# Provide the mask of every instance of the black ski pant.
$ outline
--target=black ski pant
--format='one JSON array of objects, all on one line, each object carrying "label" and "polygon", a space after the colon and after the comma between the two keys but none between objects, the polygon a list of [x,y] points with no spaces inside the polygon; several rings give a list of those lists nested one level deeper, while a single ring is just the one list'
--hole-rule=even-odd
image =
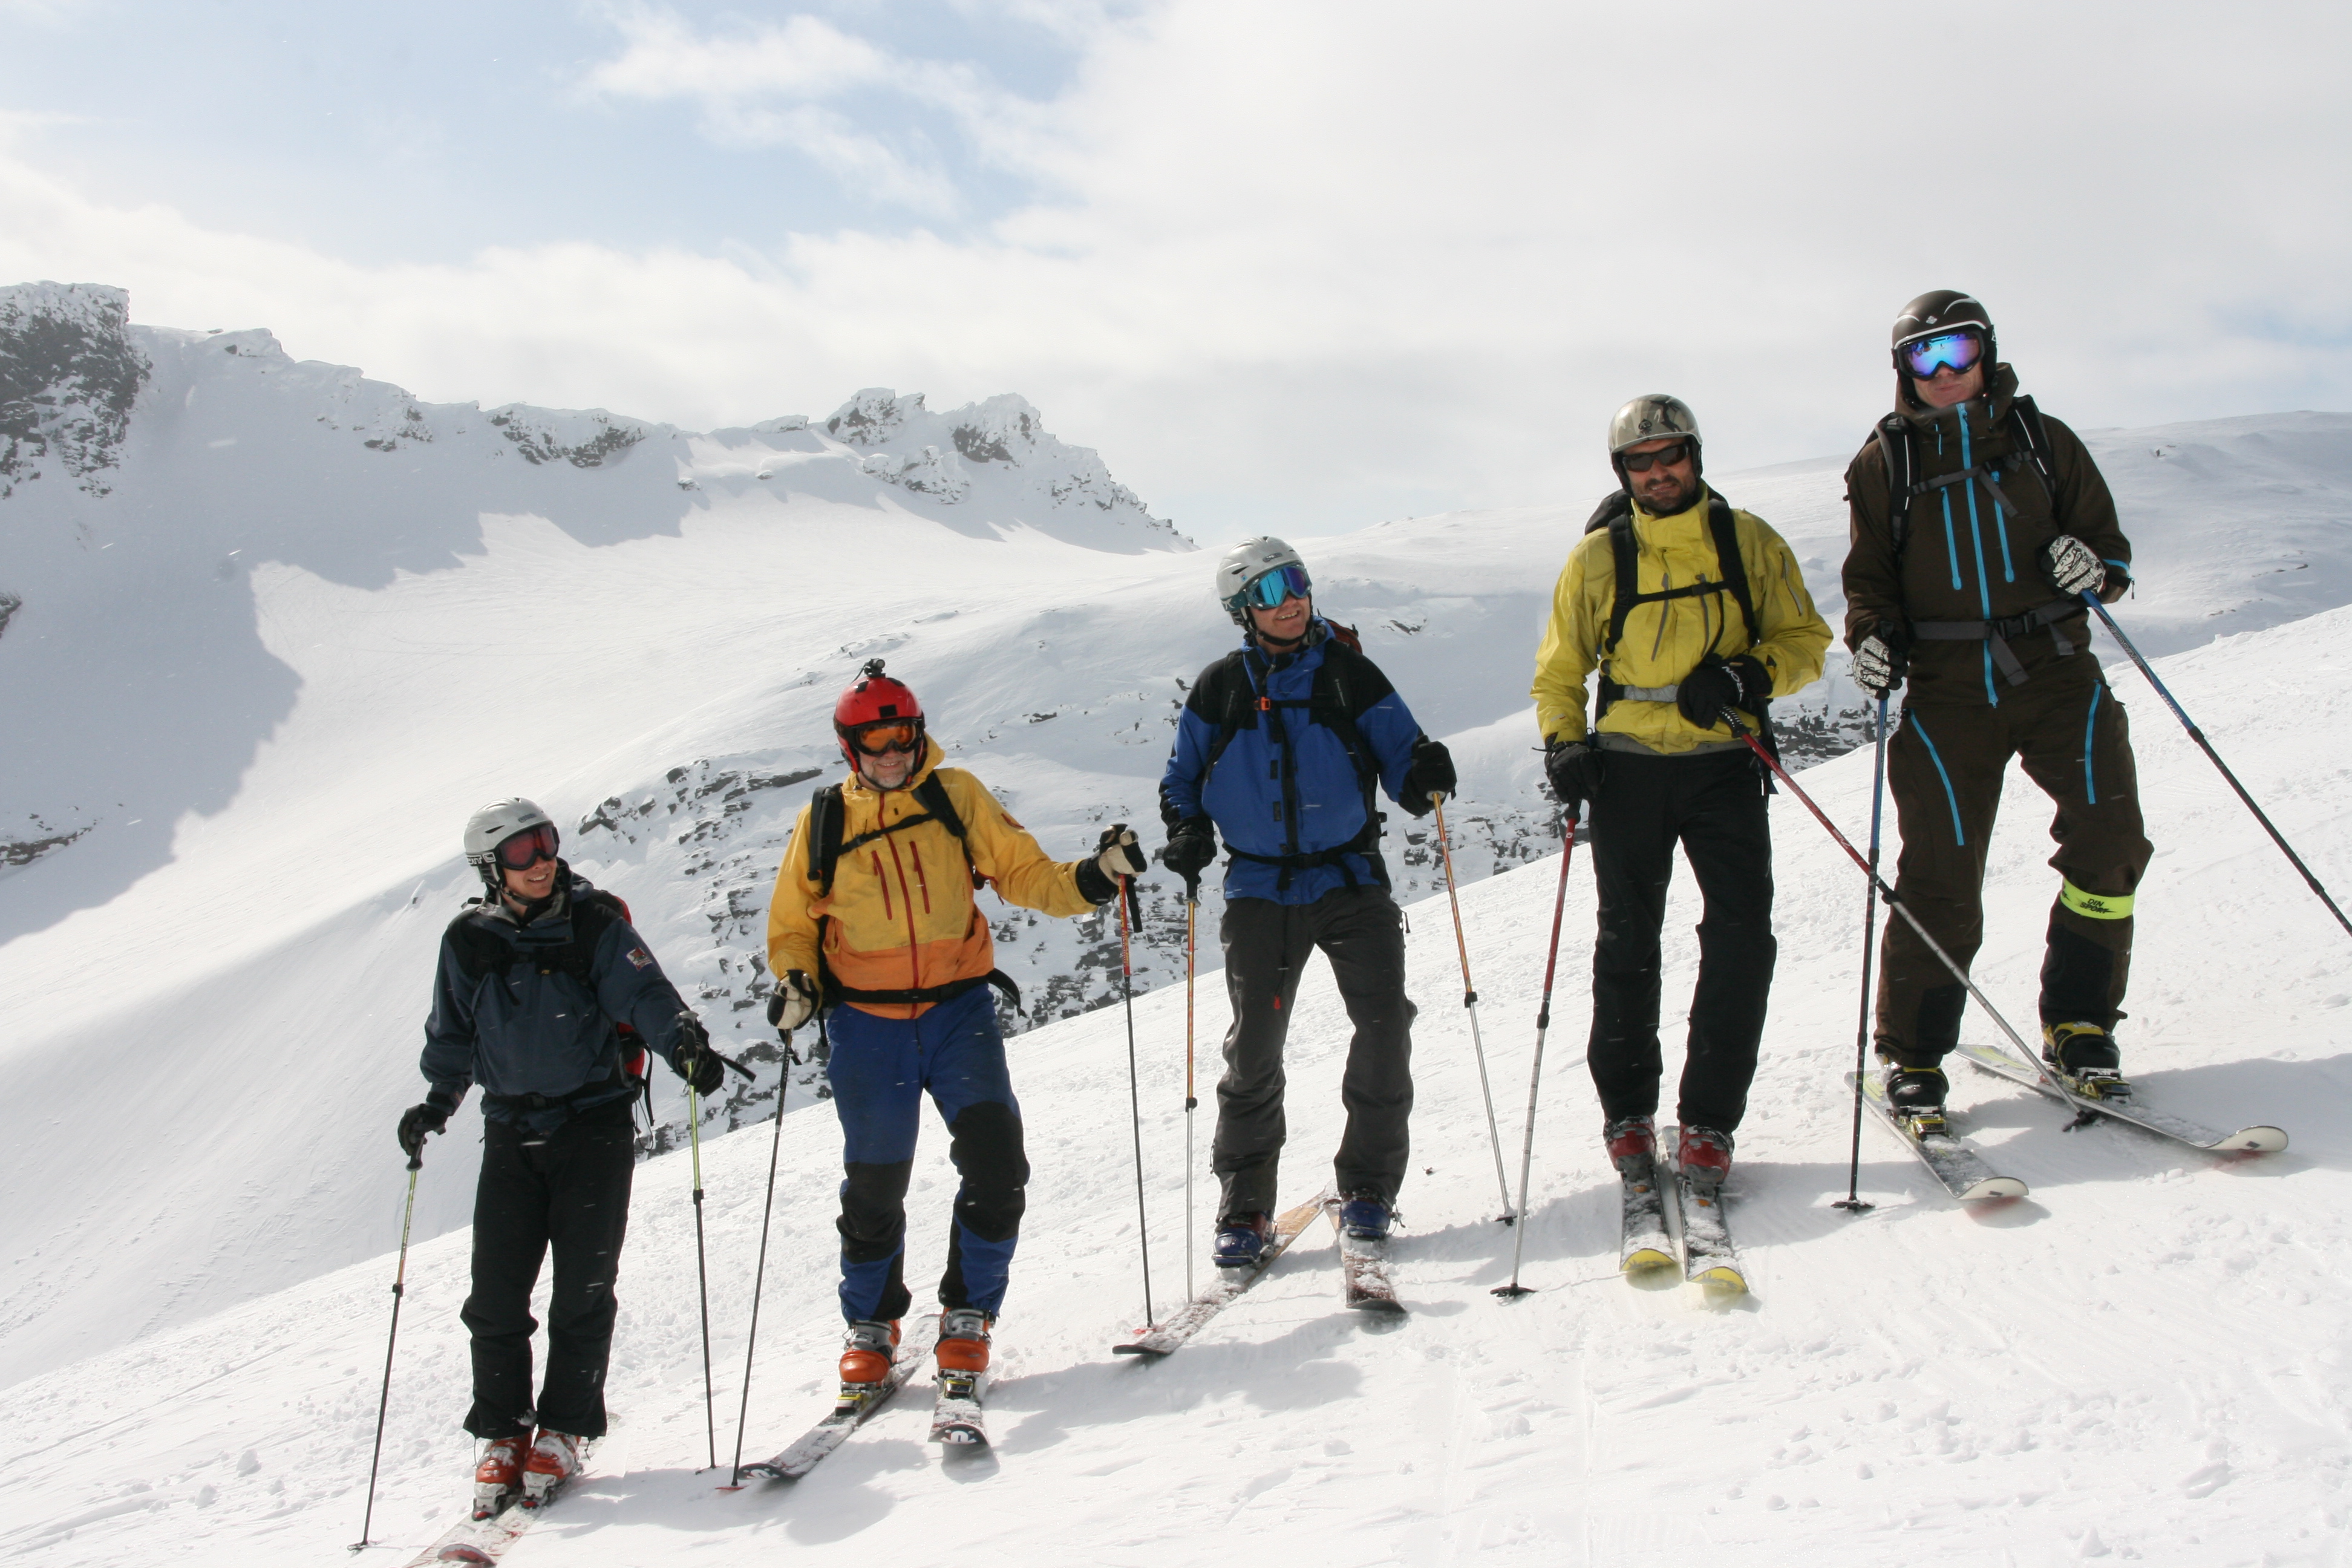
[{"label": "black ski pant", "polygon": [[1411,1156],[1408,1122],[1412,1102],[1411,1026],[1416,1010],[1405,994],[1402,912],[1384,889],[1339,889],[1307,905],[1238,898],[1226,903],[1220,931],[1233,1019],[1223,1047],[1225,1070],[1218,1087],[1218,1121],[1213,1148],[1213,1169],[1221,1180],[1221,1215],[1274,1213],[1278,1162],[1286,1135],[1283,1049],[1303,967],[1317,949],[1325,954],[1354,1030],[1340,1087],[1348,1121],[1333,1166],[1340,1193],[1368,1192],[1392,1205]]},{"label": "black ski pant", "polygon": [[1606,1121],[1656,1114],[1660,1093],[1661,932],[1676,845],[1685,854],[1703,897],[1697,977],[1691,1002],[1678,1114],[1684,1123],[1730,1132],[1741,1121],[1754,1075],[1777,952],[1771,924],[1773,889],[1767,799],[1760,767],[1746,750],[1674,755],[1611,751],[1591,808],[1591,857],[1598,893],[1598,929],[1593,963],[1593,1010],[1587,1059]]},{"label": "black ski pant", "polygon": [[[2111,1029],[2122,1015],[2133,935],[2133,894],[2153,854],[2143,827],[2126,714],[2091,658],[2084,655],[2001,691],[2000,705],[1906,706],[1901,728],[1888,743],[1888,780],[1902,838],[1895,889],[1955,962],[1967,970],[1982,942],[1982,889],[1989,846],[2011,757],[2057,805],[2049,833],[2059,847],[2048,862],[2063,879],[2048,923],[2038,1008],[2043,1023],[2084,1022]],[[1900,917],[1888,921],[1882,949],[1875,1040],[1879,1055],[1907,1065],[1932,1066],[1957,1046],[1968,999],[1965,988]]]},{"label": "black ski pant", "polygon": [[[614,1287],[625,1229],[635,1160],[632,1101],[620,1100],[574,1115],[543,1136],[520,1125],[487,1119],[474,1221],[471,1291],[461,1314],[471,1337],[473,1402],[464,1427],[478,1436],[497,1438],[540,1426],[580,1436],[600,1436],[607,1427],[603,1392],[616,1311]],[[554,1269],[549,1309],[546,1377],[534,1409],[530,1336],[538,1327],[529,1304],[543,1259],[552,1247]]]}]

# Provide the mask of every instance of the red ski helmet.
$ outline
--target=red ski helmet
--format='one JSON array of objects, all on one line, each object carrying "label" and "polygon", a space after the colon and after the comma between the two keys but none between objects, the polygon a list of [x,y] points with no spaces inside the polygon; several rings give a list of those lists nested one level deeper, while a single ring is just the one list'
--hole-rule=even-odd
[{"label": "red ski helmet", "polygon": [[857,732],[877,726],[912,724],[912,741],[919,752],[926,731],[922,707],[913,692],[903,682],[884,674],[884,659],[869,659],[836,701],[834,727],[845,759],[855,772],[858,766]]}]

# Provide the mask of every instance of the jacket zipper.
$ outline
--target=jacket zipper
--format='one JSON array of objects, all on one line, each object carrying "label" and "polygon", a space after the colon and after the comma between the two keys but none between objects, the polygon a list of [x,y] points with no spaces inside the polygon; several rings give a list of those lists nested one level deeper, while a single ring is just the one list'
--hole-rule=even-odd
[{"label": "jacket zipper", "polygon": [[885,845],[890,848],[893,866],[899,879],[908,939],[908,950],[910,970],[909,989],[920,989],[919,955],[912,895],[907,887],[904,868],[898,852],[895,839],[885,839]]}]

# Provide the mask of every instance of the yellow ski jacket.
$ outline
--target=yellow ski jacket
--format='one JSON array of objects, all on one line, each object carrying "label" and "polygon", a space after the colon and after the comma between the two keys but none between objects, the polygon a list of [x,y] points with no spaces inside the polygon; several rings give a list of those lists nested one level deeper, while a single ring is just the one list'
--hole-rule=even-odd
[{"label": "yellow ski jacket", "polygon": [[[1749,653],[1770,673],[1772,696],[1790,696],[1821,677],[1831,631],[1816,608],[1790,548],[1772,528],[1750,512],[1733,510],[1734,530],[1761,628],[1748,629],[1728,590],[1636,605],[1604,674],[1624,687],[1661,688],[1678,684],[1710,651],[1727,658]],[[1546,740],[1576,740],[1586,735],[1586,679],[1599,667],[1614,603],[1614,568],[1608,530],[1589,532],[1572,549],[1556,586],[1551,616],[1538,649],[1533,685],[1540,732]],[[1633,511],[1637,590],[1645,594],[1722,578],[1707,520],[1707,490],[1691,507],[1667,517],[1653,517],[1636,502]],[[1705,731],[1683,720],[1674,702],[1626,700],[1612,703],[1598,722],[1602,745],[1667,754],[1739,744],[1721,722]]]},{"label": "yellow ski jacket", "polygon": [[[877,793],[854,771],[843,785],[843,843],[922,812],[912,788],[935,769],[967,833],[961,843],[938,821],[925,821],[842,853],[829,896],[819,897],[808,866],[812,807],[803,806],[783,855],[768,914],[768,955],[772,973],[799,970],[816,977],[821,917],[825,969],[844,986],[866,992],[925,989],[987,975],[994,966],[989,924],[978,909],[966,860],[1009,902],[1060,917],[1085,912],[1095,907],[1076,889],[1076,862],[1055,862],[972,773],[939,766],[945,753],[935,741],[926,739],[923,757],[904,788]],[[880,1016],[913,1019],[936,1003],[850,1003]]]}]

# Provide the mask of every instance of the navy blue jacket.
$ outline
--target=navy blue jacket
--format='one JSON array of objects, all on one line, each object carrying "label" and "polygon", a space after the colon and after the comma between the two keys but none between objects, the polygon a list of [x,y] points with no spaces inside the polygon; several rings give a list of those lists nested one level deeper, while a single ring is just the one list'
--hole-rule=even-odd
[{"label": "navy blue jacket", "polygon": [[[557,884],[569,889],[526,927],[498,900],[468,910],[444,935],[420,1067],[436,1097],[454,1108],[472,1083],[485,1089],[485,1116],[547,1131],[571,1113],[629,1097],[635,1089],[622,1068],[618,1024],[626,1023],[667,1061],[672,1062],[683,1002],[633,926],[617,913],[604,921],[588,963],[593,986],[584,986],[553,959],[572,938],[573,900],[592,886],[562,865]],[[501,954],[501,961],[470,979],[460,952],[461,936],[468,948]],[[565,1097],[585,1089],[565,1107],[524,1108],[500,1100],[517,1096]]]},{"label": "navy blue jacket", "polygon": [[[1213,819],[1228,849],[1270,858],[1309,856],[1360,842],[1362,847],[1319,866],[1284,868],[1239,856],[1228,860],[1224,895],[1303,905],[1349,885],[1385,886],[1386,878],[1360,776],[1340,732],[1308,717],[1316,671],[1334,659],[1337,689],[1386,795],[1403,806],[1402,784],[1421,728],[1375,664],[1334,642],[1328,623],[1317,617],[1301,651],[1272,657],[1245,643],[1239,671],[1247,687],[1234,686],[1234,664],[1223,659],[1205,669],[1189,697],[1160,788],[1162,816],[1170,824],[1205,813]],[[1210,769],[1209,757],[1229,718],[1244,721]],[[1270,710],[1257,707],[1260,699],[1281,704]]]}]

